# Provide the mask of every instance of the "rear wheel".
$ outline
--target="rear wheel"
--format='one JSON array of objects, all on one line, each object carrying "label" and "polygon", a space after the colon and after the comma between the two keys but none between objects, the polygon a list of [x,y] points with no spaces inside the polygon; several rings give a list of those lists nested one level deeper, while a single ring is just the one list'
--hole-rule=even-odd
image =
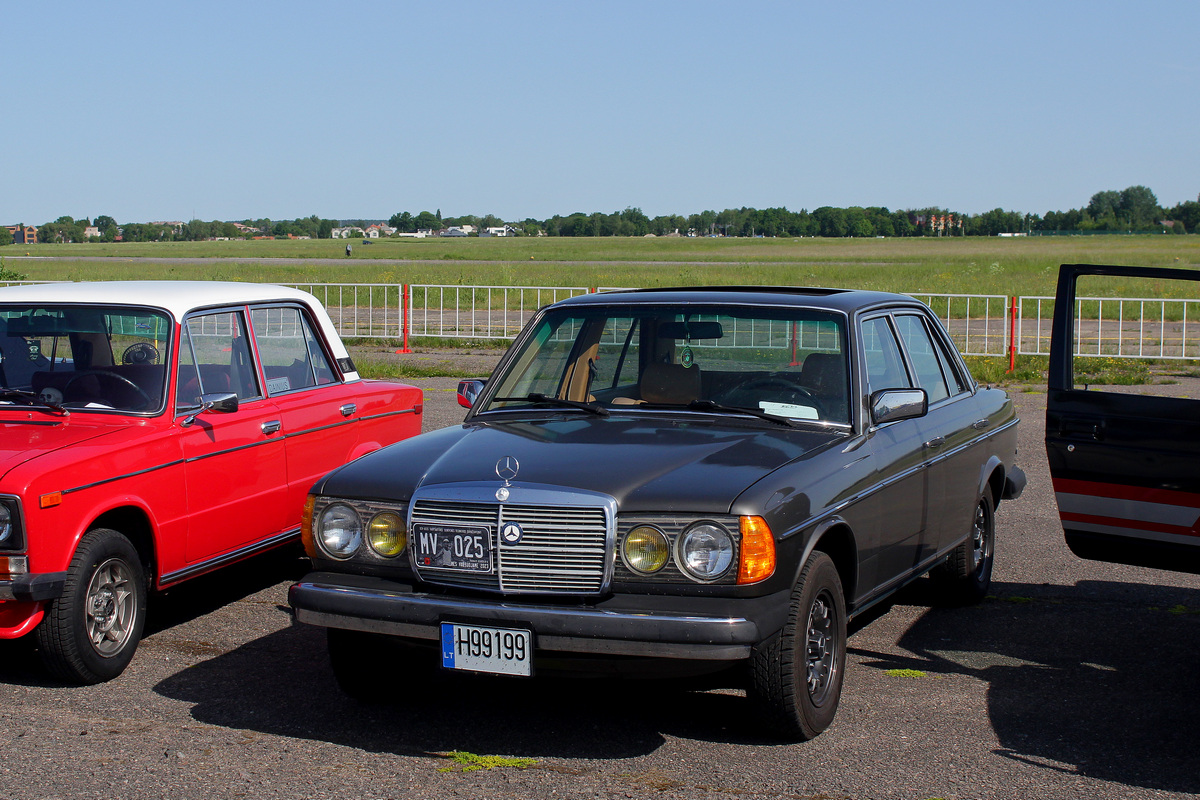
[{"label": "rear wheel", "polygon": [[833,561],[825,553],[817,551],[810,556],[793,591],[787,623],[780,635],[758,647],[752,656],[749,696],[759,715],[773,731],[788,739],[805,740],[815,737],[832,723],[838,706],[845,668],[846,648],[846,612],[840,576]]},{"label": "rear wheel", "polygon": [[61,596],[50,603],[35,634],[42,662],[57,677],[74,683],[93,684],[116,678],[130,663],[141,637],[145,616],[147,589],[145,571],[138,553],[128,539],[119,532],[108,529],[93,529],[82,538],[70,565]]},{"label": "rear wheel", "polygon": [[986,487],[975,508],[970,535],[951,552],[946,562],[933,572],[932,576],[939,585],[944,601],[954,605],[971,605],[979,603],[986,597],[990,584],[994,558],[995,534],[994,506],[990,487]]}]

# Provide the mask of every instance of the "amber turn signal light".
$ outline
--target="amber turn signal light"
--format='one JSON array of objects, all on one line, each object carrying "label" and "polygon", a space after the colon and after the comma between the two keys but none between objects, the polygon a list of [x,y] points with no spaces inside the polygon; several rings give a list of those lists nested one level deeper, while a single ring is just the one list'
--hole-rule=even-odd
[{"label": "amber turn signal light", "polygon": [[759,582],[771,576],[775,570],[776,556],[773,536],[765,520],[757,516],[741,516],[740,521],[740,530],[741,538],[739,566],[737,584],[747,584]]}]

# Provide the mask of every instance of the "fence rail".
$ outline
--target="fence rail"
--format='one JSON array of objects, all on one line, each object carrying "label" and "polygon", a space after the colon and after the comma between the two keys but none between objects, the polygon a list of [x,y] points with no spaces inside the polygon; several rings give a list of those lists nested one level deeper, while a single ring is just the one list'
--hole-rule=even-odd
[{"label": "fence rail", "polygon": [[[1186,299],[1085,297],[1076,299],[1075,318],[1075,354],[1082,356],[1175,360],[1200,358],[1200,300]],[[1055,301],[1053,297],[1019,297],[1018,304],[1018,353],[1032,355],[1048,355]]]},{"label": "fence rail", "polygon": [[[513,339],[538,308],[565,298],[616,288],[407,284],[293,283],[287,285],[310,292],[324,304],[340,335],[349,338],[405,339],[410,336],[489,340]],[[1075,310],[1076,354],[1085,356],[1164,359],[1200,359],[1200,300],[1187,299],[1078,297]],[[962,354],[986,356],[1048,355],[1054,305],[1053,297],[922,293],[909,293],[937,313]],[[52,281],[6,281],[1,284],[56,283]]]}]

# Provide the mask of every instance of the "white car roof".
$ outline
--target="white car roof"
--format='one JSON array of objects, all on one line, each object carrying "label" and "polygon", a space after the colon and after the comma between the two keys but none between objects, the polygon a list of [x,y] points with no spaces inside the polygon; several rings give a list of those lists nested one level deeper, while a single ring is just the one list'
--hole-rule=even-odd
[{"label": "white car roof", "polygon": [[179,319],[195,308],[276,300],[300,300],[311,306],[321,305],[308,292],[276,285],[234,282],[198,281],[104,281],[25,284],[0,288],[0,302],[95,303],[151,306],[166,309]]},{"label": "white car roof", "polygon": [[[0,287],[0,303],[79,303],[145,306],[166,309],[179,323],[188,312],[202,308],[263,302],[284,301],[300,302],[311,310],[336,359],[348,358],[348,354],[328,314],[319,301],[308,292],[278,285],[235,282],[201,281],[105,281],[28,284]],[[360,376],[354,371],[344,373],[347,380],[356,380]]]}]

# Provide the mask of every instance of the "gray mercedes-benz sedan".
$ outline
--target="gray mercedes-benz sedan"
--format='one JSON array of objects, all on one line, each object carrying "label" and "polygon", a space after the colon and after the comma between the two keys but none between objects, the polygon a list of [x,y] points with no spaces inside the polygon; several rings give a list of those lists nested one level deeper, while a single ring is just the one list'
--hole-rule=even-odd
[{"label": "gray mercedes-benz sedan", "polygon": [[471,408],[461,425],[421,435],[356,460],[318,481],[309,498],[303,533],[314,570],[289,590],[297,622],[327,627],[329,654],[341,689],[362,700],[374,699],[372,674],[435,669],[527,676],[560,672],[643,675],[720,673],[745,685],[756,723],[788,739],[811,739],[833,722],[844,677],[848,619],[928,572],[949,604],[978,603],[991,582],[997,504],[1020,494],[1026,479],[1015,463],[1017,417],[1006,393],[976,384],[940,322],[925,305],[903,295],[829,289],[716,287],[611,292],[576,297],[544,308],[527,324],[488,381],[463,381],[459,401]]}]

